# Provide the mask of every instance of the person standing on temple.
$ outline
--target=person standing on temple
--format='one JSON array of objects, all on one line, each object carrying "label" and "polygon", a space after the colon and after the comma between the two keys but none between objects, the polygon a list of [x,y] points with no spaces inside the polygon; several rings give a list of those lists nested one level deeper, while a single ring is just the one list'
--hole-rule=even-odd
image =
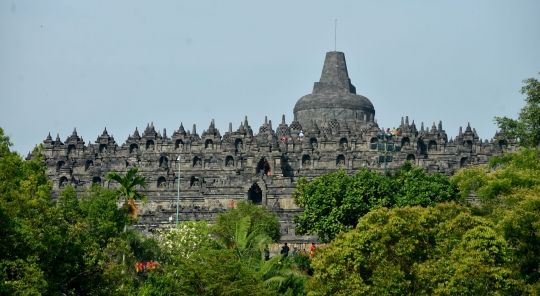
[{"label": "person standing on temple", "polygon": [[290,250],[288,246],[287,247],[287,243],[284,243],[284,247],[283,245],[282,248],[280,252],[283,256],[283,258],[284,258],[288,257],[289,251]]},{"label": "person standing on temple", "polygon": [[314,243],[313,242],[310,248],[310,252],[309,257],[312,258],[314,257],[314,253],[316,249],[316,247]]}]

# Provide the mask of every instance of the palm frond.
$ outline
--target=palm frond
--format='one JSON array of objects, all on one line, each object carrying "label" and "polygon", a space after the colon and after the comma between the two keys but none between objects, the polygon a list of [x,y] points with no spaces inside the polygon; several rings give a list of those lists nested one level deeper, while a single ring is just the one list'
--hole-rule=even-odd
[{"label": "palm frond", "polygon": [[247,239],[249,227],[251,222],[251,218],[248,216],[246,216],[239,221],[236,226],[236,234],[235,238],[236,240],[236,244],[239,250],[242,250],[246,248],[248,241]]},{"label": "palm frond", "polygon": [[262,278],[265,278],[267,274],[274,270],[277,264],[277,263],[281,261],[283,256],[282,253],[271,258],[267,261],[264,261],[261,266],[259,272]]},{"label": "palm frond", "polygon": [[265,281],[264,282],[265,285],[270,286],[277,285],[279,288],[287,279],[288,278],[281,276],[275,276],[271,278],[270,278]]}]

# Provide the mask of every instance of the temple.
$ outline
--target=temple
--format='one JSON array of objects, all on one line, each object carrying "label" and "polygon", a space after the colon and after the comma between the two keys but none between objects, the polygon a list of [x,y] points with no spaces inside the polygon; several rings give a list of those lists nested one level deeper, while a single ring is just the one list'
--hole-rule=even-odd
[{"label": "temple", "polygon": [[[180,220],[213,220],[216,215],[240,200],[250,201],[276,213],[281,222],[281,230],[284,242],[307,242],[316,240],[316,236],[296,236],[293,216],[302,212],[294,203],[292,195],[298,178],[305,177],[309,179],[342,169],[350,173],[366,168],[383,172],[384,166],[380,161],[377,135],[382,129],[375,120],[375,110],[370,100],[358,94],[348,75],[345,56],[342,52],[327,52],[320,81],[314,83],[313,92],[300,98],[294,108],[294,120],[288,124],[284,115],[278,125],[265,118],[264,124],[254,131],[246,116],[235,131],[231,123],[223,136],[212,120],[206,130],[199,134],[195,125],[187,131],[182,124],[169,136],[164,128],[161,132],[150,123],[140,134],[137,128],[119,145],[106,128],[94,143],[86,143],[75,130],[63,143],[58,135],[54,141],[49,133],[44,143],[44,161],[48,178],[54,182],[53,193],[56,197],[65,186],[70,185],[80,192],[93,183],[112,188],[116,184],[105,182],[107,172],[116,171],[122,173],[133,167],[138,167],[148,183],[148,203],[139,206],[139,220],[135,227],[144,233],[171,225],[176,218],[177,185],[180,181]],[[516,149],[515,142],[480,139],[475,130],[468,125],[453,138],[449,138],[440,121],[429,128],[422,123],[419,127],[407,117],[402,118],[393,141],[401,150],[392,152],[393,160],[387,164],[389,170],[396,170],[407,160],[431,173],[454,174],[458,169],[474,164],[485,164],[493,156]]]}]

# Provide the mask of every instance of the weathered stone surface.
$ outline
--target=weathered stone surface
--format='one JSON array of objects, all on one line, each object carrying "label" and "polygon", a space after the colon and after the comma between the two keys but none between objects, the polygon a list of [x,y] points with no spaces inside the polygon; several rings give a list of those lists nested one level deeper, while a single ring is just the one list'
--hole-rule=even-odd
[{"label": "weathered stone surface", "polygon": [[[281,220],[283,241],[300,243],[316,240],[316,236],[295,236],[293,216],[300,213],[292,198],[297,179],[304,176],[309,179],[342,169],[352,173],[364,167],[383,172],[383,166],[378,161],[379,152],[369,144],[378,142],[376,135],[381,129],[374,120],[375,111],[369,100],[356,94],[348,76],[343,53],[331,52],[327,54],[320,82],[316,83],[313,94],[301,98],[295,108],[296,119],[288,125],[284,117],[275,130],[267,119],[255,135],[246,117],[235,132],[230,123],[228,131],[222,136],[212,120],[207,130],[199,136],[195,124],[191,131],[186,131],[182,125],[168,137],[165,128],[162,134],[150,123],[141,135],[137,129],[120,146],[106,130],[92,143],[85,143],[75,130],[63,143],[58,136],[54,142],[49,134],[44,142],[45,147],[44,158],[48,176],[54,183],[53,191],[55,196],[68,184],[81,191],[95,182],[107,187],[116,186],[105,182],[105,175],[111,171],[123,172],[132,167],[138,167],[148,183],[148,204],[140,205],[138,229],[143,232],[153,231],[157,228],[167,226],[175,222],[178,179],[180,179],[180,220],[213,220],[216,215],[230,207],[232,201],[250,200],[276,213]],[[406,117],[398,128],[399,135],[393,139],[403,150],[394,153],[394,161],[388,164],[388,169],[396,170],[408,159],[430,173],[439,172],[449,176],[460,168],[475,164],[485,164],[492,155],[501,155],[504,150],[515,150],[515,144],[502,141],[481,141],[475,131],[468,125],[464,132],[460,129],[457,137],[449,140],[441,122],[428,129],[422,125],[420,129]],[[305,135],[302,140],[296,138],[301,132]]]}]

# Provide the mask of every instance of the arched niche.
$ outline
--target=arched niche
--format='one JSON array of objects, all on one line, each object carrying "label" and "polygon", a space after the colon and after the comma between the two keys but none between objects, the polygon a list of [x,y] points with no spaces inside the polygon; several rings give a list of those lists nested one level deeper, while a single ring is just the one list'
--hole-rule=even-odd
[{"label": "arched niche", "polygon": [[193,167],[202,167],[202,159],[200,157],[196,156],[193,159]]},{"label": "arched niche", "polygon": [[505,140],[499,140],[498,143],[500,148],[504,150],[506,150],[508,145],[507,141]]},{"label": "arched niche", "polygon": [[318,146],[318,142],[316,138],[310,138],[310,145],[311,143],[312,147],[317,148]]},{"label": "arched niche", "polygon": [[93,183],[99,183],[97,184],[101,185],[101,178],[99,177],[93,177],[92,182]]},{"label": "arched niche", "polygon": [[460,168],[466,167],[469,163],[468,158],[466,157],[462,157],[460,161]]},{"label": "arched niche", "polygon": [[93,168],[93,161],[91,160],[87,160],[85,164],[85,171],[87,171]]},{"label": "arched niche", "polygon": [[157,186],[159,189],[163,189],[167,187],[167,185],[165,177],[162,176],[158,178],[157,182]]},{"label": "arched niche", "polygon": [[345,167],[346,163],[345,164],[345,159],[344,155],[338,155],[336,159],[336,166],[341,167]]},{"label": "arched niche", "polygon": [[415,160],[415,155],[413,154],[408,154],[407,157],[407,161],[409,161],[414,162]]},{"label": "arched niche", "polygon": [[418,139],[417,143],[417,147],[422,154],[426,153],[426,148],[427,148],[425,144],[422,139]]},{"label": "arched niche", "polygon": [[379,140],[378,138],[374,137],[370,139],[370,149],[375,150],[377,149],[377,144]]},{"label": "arched niche", "polygon": [[101,153],[105,153],[109,152],[107,150],[107,145],[105,144],[100,144],[99,148],[99,152]]},{"label": "arched niche", "polygon": [[164,156],[161,156],[159,160],[159,167],[162,168],[166,168],[164,169],[168,168],[168,158]]},{"label": "arched niche", "polygon": [[234,162],[234,158],[231,156],[227,156],[225,160],[225,166],[228,167],[233,167],[235,166]]},{"label": "arched niche", "polygon": [[198,187],[199,185],[199,179],[194,176],[193,175],[190,179],[190,187]]},{"label": "arched niche", "polygon": [[178,150],[183,150],[184,144],[183,140],[179,139],[178,138],[175,142],[175,149]]},{"label": "arched niche", "polygon": [[262,204],[262,197],[263,195],[262,190],[258,185],[257,183],[254,183],[250,188],[248,191],[248,201],[251,201],[253,204],[258,205]]},{"label": "arched niche", "polygon": [[154,141],[152,140],[147,140],[146,143],[146,150],[154,150]]},{"label": "arched niche", "polygon": [[271,168],[269,163],[265,157],[261,158],[257,165],[256,169],[256,173],[258,174],[271,175]]},{"label": "arched niche", "polygon": [[311,159],[310,155],[303,155],[302,160],[302,166],[305,167],[310,167],[311,165]]},{"label": "arched niche", "polygon": [[408,146],[410,145],[410,141],[409,137],[403,137],[401,141],[401,146],[404,147]]},{"label": "arched niche", "polygon": [[59,179],[59,188],[63,188],[67,186],[68,185],[68,181],[67,177],[63,176]]},{"label": "arched niche", "polygon": [[339,147],[342,148],[347,148],[348,144],[348,140],[345,138],[341,138],[339,143]]},{"label": "arched niche", "polygon": [[56,171],[59,171],[64,165],[65,164],[64,161],[58,161],[56,167]]},{"label": "arched niche", "polygon": [[235,147],[236,151],[242,150],[243,148],[243,143],[242,139],[236,139],[235,142]]},{"label": "arched niche", "polygon": [[213,141],[211,139],[207,139],[205,142],[205,149],[213,149]]},{"label": "arched niche", "polygon": [[472,151],[473,142],[471,140],[467,140],[463,142],[463,147],[465,151]]},{"label": "arched niche", "polygon": [[428,144],[428,151],[437,151],[437,142],[434,140],[430,140]]},{"label": "arched niche", "polygon": [[71,155],[72,153],[74,154],[76,150],[76,146],[72,144],[71,143],[68,147],[68,155]]},{"label": "arched niche", "polygon": [[130,145],[130,154],[137,154],[138,152],[139,147],[138,146],[138,145],[134,143]]}]

